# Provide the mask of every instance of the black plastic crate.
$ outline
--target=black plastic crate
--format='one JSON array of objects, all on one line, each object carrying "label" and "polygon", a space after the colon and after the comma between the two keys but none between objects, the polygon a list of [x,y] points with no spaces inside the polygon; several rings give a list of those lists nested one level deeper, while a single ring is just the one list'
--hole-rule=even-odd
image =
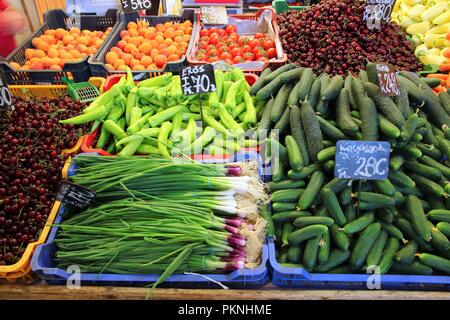
[{"label": "black plastic crate", "polygon": [[122,74],[126,71],[120,70],[111,70],[106,67],[105,57],[112,47],[114,47],[121,40],[120,35],[121,31],[126,30],[128,22],[135,22],[138,20],[142,20],[146,22],[151,26],[155,26],[160,23],[170,22],[177,23],[181,23],[189,19],[193,23],[191,36],[188,47],[185,54],[181,59],[172,62],[168,62],[163,70],[153,70],[133,71],[133,75],[139,75],[137,80],[139,80],[160,75],[166,72],[179,73],[181,68],[187,66],[187,57],[194,43],[194,36],[199,25],[196,13],[194,9],[187,9],[183,11],[182,16],[141,16],[137,13],[127,14],[121,12],[120,17],[120,23],[118,26],[110,36],[107,41],[95,55],[89,59],[89,64],[91,68],[92,75],[98,77],[105,77],[116,74]]},{"label": "black plastic crate", "polygon": [[106,44],[113,34],[115,28],[119,23],[119,14],[117,10],[113,9],[107,11],[105,16],[87,15],[81,15],[73,17],[67,16],[65,12],[61,10],[50,10],[44,16],[44,23],[5,59],[0,62],[0,69],[4,71],[8,84],[21,85],[46,84],[64,84],[60,79],[64,77],[70,77],[69,73],[71,73],[71,78],[76,82],[81,82],[86,81],[92,76],[88,62],[89,56],[78,62],[66,63],[62,71],[42,70],[17,70],[11,67],[10,63],[15,62],[21,65],[25,64],[25,50],[29,48],[33,48],[32,39],[41,36],[46,30],[60,28],[69,29],[72,27],[78,27],[81,29],[87,29],[93,31],[105,31],[109,26],[114,29],[105,40],[99,50]]}]

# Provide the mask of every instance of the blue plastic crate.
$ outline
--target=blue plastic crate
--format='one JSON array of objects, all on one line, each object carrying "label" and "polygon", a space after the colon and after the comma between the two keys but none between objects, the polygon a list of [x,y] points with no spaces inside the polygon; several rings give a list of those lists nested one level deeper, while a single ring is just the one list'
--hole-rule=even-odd
[{"label": "blue plastic crate", "polygon": [[[268,245],[265,243],[262,249],[261,264],[255,269],[239,269],[227,274],[202,274],[210,279],[204,277],[195,275],[176,274],[169,277],[162,285],[162,287],[166,286],[187,287],[207,287],[220,288],[214,281],[219,282],[227,286],[234,288],[252,288],[261,286],[268,282],[269,278],[267,265],[269,257]],[[46,243],[37,247],[33,255],[31,262],[31,267],[34,272],[38,274],[40,278],[51,284],[66,284],[72,274],[63,269],[55,268],[53,262],[54,255],[56,251],[56,246],[53,242],[58,232],[58,227],[53,227],[49,235]],[[158,279],[160,275],[144,274],[140,275],[104,274],[81,273],[80,278],[81,283],[86,285],[120,285],[124,286],[128,285],[141,286],[149,285]],[[244,153],[238,153],[227,159],[219,160],[207,160],[202,162],[229,162],[251,160],[255,160],[260,164],[260,156],[255,152],[248,152]],[[57,224],[61,222],[65,209],[62,204],[54,223]],[[69,176],[75,174],[76,170],[76,166],[71,164],[68,171]]]},{"label": "blue plastic crate", "polygon": [[[269,237],[268,241],[269,253],[269,261],[272,274],[272,281],[276,286],[289,288],[339,290],[349,289],[368,290],[367,283],[372,283],[374,278],[374,274],[319,274],[311,273],[302,268],[289,268],[283,267],[277,262],[276,258],[275,245],[273,239]],[[384,275],[380,275],[381,290],[433,290],[450,291],[450,276],[392,275],[394,274],[388,274]]]}]

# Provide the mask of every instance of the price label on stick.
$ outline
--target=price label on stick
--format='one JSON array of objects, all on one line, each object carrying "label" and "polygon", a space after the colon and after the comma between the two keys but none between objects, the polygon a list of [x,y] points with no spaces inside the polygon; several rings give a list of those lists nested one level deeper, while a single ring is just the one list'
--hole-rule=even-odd
[{"label": "price label on stick", "polygon": [[367,0],[363,16],[363,21],[367,21],[367,27],[372,30],[373,29],[381,29],[381,21],[386,22],[390,22],[392,12],[395,5],[396,0]]},{"label": "price label on stick", "polygon": [[227,13],[226,8],[225,6],[204,6],[206,7],[201,7],[201,19],[205,25],[210,24],[214,25],[216,24],[220,24],[224,25],[228,24],[228,17]]},{"label": "price label on stick", "polygon": [[125,13],[131,13],[142,10],[148,10],[155,6],[157,4],[159,8],[159,0],[158,1],[152,0],[120,0],[121,5]]},{"label": "price label on stick", "polygon": [[394,70],[388,66],[383,64],[376,64],[377,75],[379,82],[381,93],[386,96],[396,96],[400,95],[400,91],[397,82],[396,74]]},{"label": "price label on stick", "polygon": [[78,208],[83,209],[89,206],[91,202],[96,196],[96,192],[93,190],[75,184],[66,180],[64,180],[59,183],[58,187],[58,192],[56,197],[58,201],[59,201],[66,205],[70,205]]},{"label": "price label on stick", "polygon": [[387,178],[389,169],[390,145],[388,142],[380,141],[367,141],[341,140],[336,143],[335,167],[334,175],[337,178],[357,180],[383,180]]},{"label": "price label on stick", "polygon": [[0,72],[0,109],[5,109],[11,106],[12,100],[12,98],[6,81],[4,76],[3,72]]},{"label": "price label on stick", "polygon": [[192,95],[196,94],[212,92],[216,91],[216,86],[215,79],[214,68],[212,64],[205,64],[203,65],[194,66],[183,68],[181,69],[180,74],[181,82],[182,86],[182,90],[185,95]]}]

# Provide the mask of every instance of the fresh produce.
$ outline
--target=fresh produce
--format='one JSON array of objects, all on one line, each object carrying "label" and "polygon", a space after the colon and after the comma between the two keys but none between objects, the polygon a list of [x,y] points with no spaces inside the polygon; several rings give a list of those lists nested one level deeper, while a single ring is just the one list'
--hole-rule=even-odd
[{"label": "fresh produce", "polygon": [[147,22],[143,20],[139,20],[136,22],[128,22],[127,29],[120,32],[120,40],[105,56],[106,67],[112,70],[126,70],[127,66],[134,70],[148,70],[163,69],[168,62],[176,61],[182,58],[186,53],[189,43],[192,31],[192,22],[188,20],[181,23],[165,22],[164,24],[159,23],[155,26],[149,26]]},{"label": "fresh produce", "polygon": [[189,159],[175,161],[156,157],[104,157],[88,155],[82,155],[73,159],[78,168],[76,174],[69,179],[76,183],[90,188],[98,192],[95,201],[87,210],[75,214],[58,225],[61,230],[55,240],[57,247],[55,258],[56,265],[64,269],[76,263],[84,273],[156,274],[161,276],[153,285],[153,289],[174,273],[192,272],[205,273],[227,272],[243,268],[255,268],[260,264],[261,250],[265,235],[266,221],[259,216],[258,207],[267,201],[263,183],[259,179],[255,165],[242,163],[226,164],[201,164]]},{"label": "fresh produce", "polygon": [[[438,66],[445,65],[450,65],[450,56],[449,52],[450,48],[450,1],[446,0],[439,1],[431,0],[416,1],[404,0],[400,0],[396,2],[392,15],[392,19],[402,27],[411,37],[416,46],[415,51],[415,56],[425,65],[434,65]],[[448,69],[441,71],[450,71]]]},{"label": "fresh produce", "polygon": [[[344,79],[323,74],[317,78],[309,76],[305,79],[303,75],[312,73],[310,68],[292,67],[286,72],[299,73],[300,77],[292,81],[280,74],[267,73],[258,80],[266,86],[250,88],[259,98],[275,99],[271,109],[277,108],[280,115],[290,111],[289,123],[283,131],[277,129],[282,118],[269,118],[263,128],[272,128],[265,149],[266,161],[270,160],[273,181],[268,185],[272,193],[272,214],[278,261],[284,266],[301,265],[311,272],[335,272],[334,267],[345,268],[345,273],[366,273],[368,266],[378,266],[380,273],[437,274],[448,273],[450,243],[446,224],[450,223],[450,203],[448,199],[450,172],[448,167],[450,114],[446,97],[436,96],[426,79],[402,70],[396,77],[404,96],[390,97],[382,95],[368,63],[367,78],[349,75]],[[388,180],[363,181],[360,191],[357,183],[343,179],[334,178],[334,158],[337,140],[384,140],[391,144]],[[277,99],[287,84],[293,86],[292,99]],[[305,164],[303,154],[309,155],[309,162]],[[296,90],[307,90],[299,96]],[[309,100],[318,92],[318,98]],[[288,254],[296,249],[297,255]]]},{"label": "fresh produce", "polygon": [[290,10],[276,17],[280,28],[280,36],[283,47],[290,61],[304,67],[310,67],[317,75],[323,72],[333,75],[345,75],[348,71],[356,75],[365,65],[367,60],[375,62],[387,63],[398,69],[416,71],[421,67],[414,55],[413,46],[406,38],[400,27],[393,23],[383,23],[380,30],[369,30],[366,21],[363,21],[363,14],[366,1],[360,0],[325,0],[302,11]]},{"label": "fresh produce", "polygon": [[112,27],[108,27],[104,32],[100,31],[80,30],[79,28],[74,27],[67,30],[60,28],[56,29],[48,29],[41,35],[32,39],[32,46],[35,48],[29,48],[25,49],[25,63],[22,65],[16,62],[9,62],[12,67],[19,70],[41,70],[45,69],[61,71],[66,62],[76,62],[92,54],[95,54],[106,38],[112,31]]},{"label": "fresh produce", "polygon": [[112,154],[116,153],[121,156],[129,156],[135,154],[150,154],[168,156],[180,154],[199,154],[203,152],[214,155],[232,154],[245,147],[256,147],[257,141],[253,133],[249,132],[251,139],[243,139],[247,129],[253,128],[260,117],[264,102],[256,103],[248,92],[249,88],[242,70],[237,69],[227,72],[215,71],[217,90],[208,94],[187,96],[182,93],[180,77],[169,73],[145,80],[135,85],[131,72],[128,68],[128,78],[124,77],[109,90],[95,100],[77,117],[60,121],[67,124],[81,124],[94,121],[94,129],[99,128],[100,133],[95,148],[103,149]]},{"label": "fresh produce", "polygon": [[277,54],[274,40],[267,34],[261,33],[257,33],[251,36],[247,35],[238,35],[236,25],[228,25],[223,28],[203,28],[200,32],[200,38],[197,50],[195,54],[196,60],[210,63],[222,60],[230,65],[253,61],[266,61],[277,57]]},{"label": "fresh produce", "polygon": [[46,98],[25,100],[17,98],[13,100],[14,110],[0,112],[0,265],[11,265],[17,262],[22,256],[28,244],[37,241],[39,235],[47,220],[54,202],[58,183],[60,181],[62,168],[67,155],[61,155],[64,148],[73,148],[83,131],[83,127],[76,128],[72,125],[60,125],[57,120],[77,115],[85,105],[72,101],[66,96],[56,100],[51,100]]}]

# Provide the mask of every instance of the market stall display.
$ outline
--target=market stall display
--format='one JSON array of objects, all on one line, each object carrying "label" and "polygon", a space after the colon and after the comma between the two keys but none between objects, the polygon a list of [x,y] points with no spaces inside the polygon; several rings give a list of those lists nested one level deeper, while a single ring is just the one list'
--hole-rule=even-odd
[{"label": "market stall display", "polygon": [[[312,69],[289,65],[261,76],[258,83],[251,88],[259,99],[269,99],[259,128],[278,128],[280,142],[269,138],[269,143],[279,151],[271,157],[272,146],[266,148],[271,160],[272,182],[268,185],[272,192],[272,219],[275,223],[276,257],[281,267],[303,269],[316,273],[347,274],[365,272],[368,267],[379,266],[381,274],[450,274],[448,229],[446,223],[450,214],[447,190],[450,186],[448,162],[450,142],[448,132],[450,121],[446,92],[442,93],[441,101],[425,79],[403,70],[396,77],[402,93],[392,99],[381,94],[374,64],[370,63],[358,77],[348,76],[344,79],[338,75],[332,77],[324,73],[316,79]],[[361,189],[350,180],[336,178],[334,174],[336,146],[337,140],[389,141],[392,148],[388,179],[363,182]],[[353,285],[350,278],[345,284]]]}]

